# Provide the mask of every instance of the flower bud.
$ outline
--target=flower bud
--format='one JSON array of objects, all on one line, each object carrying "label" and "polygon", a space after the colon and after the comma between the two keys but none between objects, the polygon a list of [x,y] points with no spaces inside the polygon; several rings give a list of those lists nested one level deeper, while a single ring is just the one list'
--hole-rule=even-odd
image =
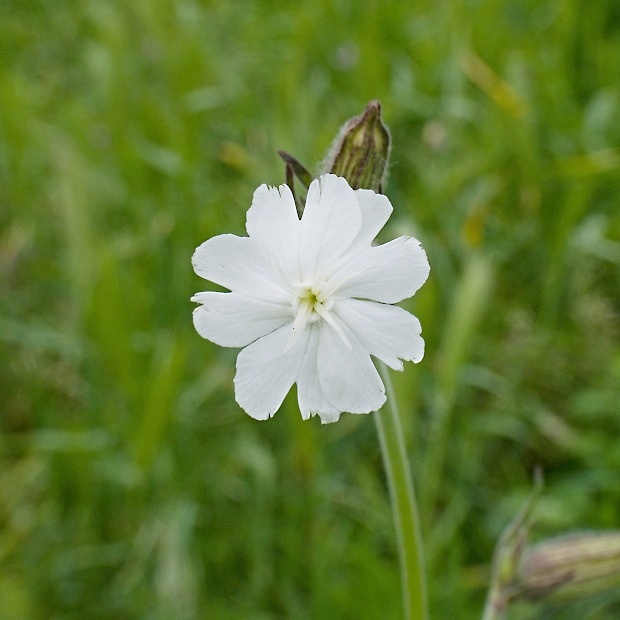
[{"label": "flower bud", "polygon": [[558,598],[569,598],[592,594],[620,585],[620,530],[619,531],[597,532],[574,533],[542,542],[525,550],[520,562],[518,573],[519,595],[525,598],[535,599],[551,597]]},{"label": "flower bud", "polygon": [[371,189],[382,194],[386,174],[391,142],[390,133],[381,118],[381,107],[379,102],[375,100],[369,103],[362,114],[352,118],[344,124],[329,150],[323,166],[324,171],[346,178],[352,188],[356,189],[360,188]]}]

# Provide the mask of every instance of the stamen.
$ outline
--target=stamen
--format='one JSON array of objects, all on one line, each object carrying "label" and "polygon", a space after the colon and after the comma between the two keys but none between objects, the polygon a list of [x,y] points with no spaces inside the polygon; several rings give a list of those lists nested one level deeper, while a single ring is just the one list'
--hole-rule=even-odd
[{"label": "stamen", "polygon": [[352,346],[349,340],[344,332],[340,326],[330,312],[325,309],[321,304],[316,304],[314,308],[321,317],[334,329],[345,345],[349,350],[352,350]]},{"label": "stamen", "polygon": [[285,349],[283,352],[285,353],[291,349],[297,340],[300,334],[307,323],[312,313],[313,307],[313,302],[309,299],[303,299],[300,304],[292,327],[292,332]]}]

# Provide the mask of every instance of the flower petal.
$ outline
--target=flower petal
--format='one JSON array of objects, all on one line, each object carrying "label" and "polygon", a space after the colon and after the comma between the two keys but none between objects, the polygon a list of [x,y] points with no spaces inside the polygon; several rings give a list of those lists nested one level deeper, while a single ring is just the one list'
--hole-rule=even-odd
[{"label": "flower petal", "polygon": [[412,237],[401,237],[382,245],[369,248],[347,263],[333,278],[345,281],[335,294],[339,298],[355,297],[374,300],[385,303],[395,303],[412,296],[428,278],[430,268],[425,252],[420,245],[419,241]]},{"label": "flower petal", "polygon": [[387,222],[392,213],[393,208],[387,196],[382,194],[378,194],[371,190],[365,189],[356,189],[355,194],[358,201],[361,211],[362,218],[360,230],[354,242],[354,246],[364,247],[370,245],[375,238]]},{"label": "flower petal", "polygon": [[302,281],[307,282],[315,282],[318,275],[329,269],[335,259],[341,256],[351,244],[359,232],[361,224],[361,211],[357,198],[345,179],[329,173],[312,182],[309,189],[300,229],[300,251],[299,251]]},{"label": "flower petal", "polygon": [[250,237],[258,242],[277,262],[279,268],[290,280],[300,281],[298,258],[299,247],[298,242],[300,223],[291,189],[286,185],[282,185],[278,188],[261,185],[254,193],[252,204],[246,215],[246,228]]},{"label": "flower petal", "polygon": [[194,326],[201,336],[221,346],[230,347],[243,347],[260,338],[270,333],[287,323],[292,322],[293,318],[291,304],[278,304],[250,297],[237,293],[201,292],[192,297],[192,301],[202,304],[194,310],[193,315]]},{"label": "flower petal", "polygon": [[324,321],[319,321],[318,367],[320,383],[328,399],[336,408],[353,413],[367,413],[378,410],[386,400],[385,392],[383,384],[367,350],[360,344],[353,334],[348,334],[352,349],[348,348],[333,328]]},{"label": "flower petal", "polygon": [[312,415],[319,415],[323,424],[338,421],[341,411],[330,403],[321,386],[317,361],[319,337],[319,326],[317,322],[308,327],[310,333],[307,348],[297,380],[298,403],[303,419],[307,419]]},{"label": "flower petal", "polygon": [[310,331],[305,329],[291,348],[286,350],[291,334],[291,327],[286,325],[257,340],[242,350],[237,357],[237,371],[234,379],[235,387],[235,396],[238,404],[252,417],[259,420],[264,420],[274,415],[281,405],[285,397],[298,376],[307,346]]},{"label": "flower petal", "polygon": [[231,290],[261,299],[284,302],[291,296],[282,286],[271,264],[269,258],[259,244],[252,239],[229,234],[225,234],[211,238],[197,248],[192,258],[192,264],[197,275],[201,277]]},{"label": "flower petal", "polygon": [[347,326],[356,336],[363,347],[372,355],[378,358],[395,370],[403,370],[402,360],[418,362],[424,357],[424,341],[421,337],[421,325],[417,318],[402,308],[370,301],[349,299],[337,301],[333,311]]}]

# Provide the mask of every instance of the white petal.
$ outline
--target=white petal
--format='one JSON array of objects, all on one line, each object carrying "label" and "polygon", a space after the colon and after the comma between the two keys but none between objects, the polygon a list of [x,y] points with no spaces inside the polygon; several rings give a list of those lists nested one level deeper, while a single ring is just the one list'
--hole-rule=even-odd
[{"label": "white petal", "polygon": [[355,413],[367,413],[378,410],[386,400],[384,387],[380,377],[371,360],[370,355],[352,334],[348,334],[353,349],[348,349],[335,330],[324,321],[320,321],[318,356],[319,379],[322,387],[330,402],[340,410]]},{"label": "white petal", "polygon": [[361,228],[355,240],[355,246],[369,246],[387,222],[392,213],[393,208],[387,196],[375,193],[374,191],[366,189],[356,189],[355,194],[361,210],[362,217]]},{"label": "white petal", "polygon": [[246,229],[251,238],[257,241],[277,262],[279,268],[290,280],[300,281],[298,258],[299,247],[298,242],[300,223],[292,193],[287,185],[282,185],[278,188],[262,185],[255,191],[251,208],[247,211],[246,222]]},{"label": "white petal", "polygon": [[319,331],[319,324],[315,323],[309,326],[310,333],[307,348],[297,381],[298,402],[303,420],[307,419],[312,415],[319,415],[323,424],[338,421],[341,411],[330,403],[320,384],[317,359],[318,353]]},{"label": "white petal", "polygon": [[355,335],[370,354],[380,359],[393,369],[398,370],[403,370],[402,360],[418,362],[424,357],[424,341],[421,337],[421,325],[417,318],[402,308],[370,301],[364,301],[349,299],[336,302],[333,312],[340,318]]},{"label": "white petal", "polygon": [[201,336],[221,346],[232,347],[243,347],[277,329],[283,325],[292,322],[293,318],[291,304],[281,304],[269,302],[253,298],[237,293],[202,292],[192,297],[192,301],[202,304],[194,310],[193,315],[194,326]]},{"label": "white petal", "polygon": [[320,273],[330,268],[334,261],[344,253],[358,234],[361,224],[361,210],[354,192],[343,178],[328,174],[312,182],[309,189],[300,228],[300,255],[302,280],[306,282],[314,282]]},{"label": "white petal", "polygon": [[351,277],[352,271],[342,268],[350,263],[351,265],[370,248],[374,239],[386,223],[393,210],[388,198],[371,190],[359,189],[354,191],[361,211],[362,218],[361,228],[353,242],[338,260],[335,271],[327,274],[327,281],[332,285],[339,286],[337,281],[347,280]]},{"label": "white petal", "polygon": [[330,412],[323,412],[318,413],[320,419],[322,424],[327,424],[334,423],[338,421],[342,412],[335,408]]},{"label": "white petal", "polygon": [[259,244],[250,238],[227,234],[212,237],[197,248],[192,258],[192,264],[196,273],[201,277],[231,290],[262,299],[284,302],[289,296],[282,286],[272,266],[269,258]]},{"label": "white petal", "polygon": [[235,385],[235,396],[238,404],[252,417],[259,420],[264,420],[272,416],[278,410],[298,375],[308,343],[309,330],[304,330],[292,348],[285,350],[292,331],[288,324],[267,335],[255,341],[240,352],[237,359],[237,370],[234,381]]},{"label": "white petal", "polygon": [[[419,241],[411,237],[401,237],[382,245],[369,248],[345,265],[333,278],[346,280],[335,295],[340,298],[354,297],[374,300],[385,303],[395,303],[412,296],[428,278],[430,268],[425,252],[420,245]],[[347,281],[347,274],[352,275]]]}]

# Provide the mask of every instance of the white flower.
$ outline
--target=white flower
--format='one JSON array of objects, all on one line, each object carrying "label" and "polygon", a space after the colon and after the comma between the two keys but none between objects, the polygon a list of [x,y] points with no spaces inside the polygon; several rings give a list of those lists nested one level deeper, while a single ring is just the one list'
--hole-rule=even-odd
[{"label": "white flower", "polygon": [[367,413],[380,409],[386,398],[383,383],[372,361],[371,354],[397,371],[403,368],[402,360],[421,361],[425,349],[418,318],[393,304],[413,295],[427,279],[430,268],[424,251],[416,239],[403,236],[378,247],[370,244],[390,217],[393,208],[387,198],[370,190],[352,190],[345,179],[329,174],[311,183],[302,219],[298,217],[291,191],[285,184],[277,188],[262,185],[256,190],[246,223],[248,238],[227,234],[213,237],[197,248],[191,260],[196,274],[227,289],[231,292],[200,292],[191,298],[200,305],[193,312],[194,326],[201,336],[225,347],[244,347],[238,356],[234,390],[237,402],[252,417],[263,421],[276,413],[294,382],[303,419],[318,414],[324,423],[337,421],[341,412]]}]

